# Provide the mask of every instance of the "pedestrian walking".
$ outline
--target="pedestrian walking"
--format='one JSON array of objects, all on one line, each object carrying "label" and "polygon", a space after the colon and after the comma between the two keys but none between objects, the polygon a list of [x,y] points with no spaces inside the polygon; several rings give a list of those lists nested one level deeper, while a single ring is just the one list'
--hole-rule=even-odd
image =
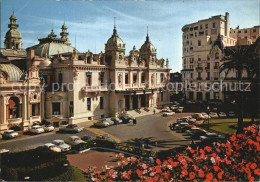
[{"label": "pedestrian walking", "polygon": [[155,115],[156,111],[156,110],[154,109],[153,111]]},{"label": "pedestrian walking", "polygon": [[136,125],[136,119],[134,117],[133,121],[133,125]]}]

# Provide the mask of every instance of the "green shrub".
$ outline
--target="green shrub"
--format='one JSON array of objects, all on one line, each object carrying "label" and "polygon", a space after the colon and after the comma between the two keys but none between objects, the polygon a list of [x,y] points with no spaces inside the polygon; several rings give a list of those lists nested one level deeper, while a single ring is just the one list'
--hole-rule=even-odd
[{"label": "green shrub", "polygon": [[18,176],[17,171],[13,168],[7,168],[3,167],[2,170],[1,174],[1,178],[6,180],[7,181],[16,181],[18,180]]},{"label": "green shrub", "polygon": [[[66,172],[68,166],[64,166],[64,164],[69,164],[64,153],[57,153],[45,148],[38,148],[36,149],[21,152],[13,153],[8,154],[2,157],[2,179],[7,180],[11,178],[15,178],[20,181],[24,180],[24,177],[29,176],[30,180],[43,180],[57,176],[62,174]],[[10,176],[9,168],[16,175]]]}]

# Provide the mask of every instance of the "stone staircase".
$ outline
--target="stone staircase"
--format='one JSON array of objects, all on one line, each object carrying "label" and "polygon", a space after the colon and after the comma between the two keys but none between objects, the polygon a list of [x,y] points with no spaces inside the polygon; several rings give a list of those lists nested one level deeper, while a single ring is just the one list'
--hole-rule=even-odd
[{"label": "stone staircase", "polygon": [[159,113],[160,111],[159,109],[150,107],[151,108],[142,108],[138,111],[139,110],[133,110],[127,111],[128,114],[136,118],[138,117],[147,116],[145,115],[150,115],[154,114],[154,110],[157,112],[155,113]]}]

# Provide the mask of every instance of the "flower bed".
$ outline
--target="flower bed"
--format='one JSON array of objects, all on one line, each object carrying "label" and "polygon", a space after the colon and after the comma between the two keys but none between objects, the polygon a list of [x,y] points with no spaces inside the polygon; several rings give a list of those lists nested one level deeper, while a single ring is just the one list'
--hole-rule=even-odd
[{"label": "flower bed", "polygon": [[258,125],[253,125],[244,129],[244,133],[238,135],[234,134],[224,142],[214,142],[208,146],[192,148],[188,147],[182,152],[177,154],[175,157],[168,158],[167,160],[161,161],[157,159],[155,164],[150,164],[142,162],[138,159],[133,157],[126,161],[122,161],[122,166],[118,167],[119,168],[109,170],[105,175],[100,175],[100,172],[97,172],[97,178],[101,180],[116,181],[124,181],[128,180],[139,181],[169,181],[173,180],[190,181],[254,181],[259,179],[260,173],[260,158],[259,154],[260,150],[260,134]]}]

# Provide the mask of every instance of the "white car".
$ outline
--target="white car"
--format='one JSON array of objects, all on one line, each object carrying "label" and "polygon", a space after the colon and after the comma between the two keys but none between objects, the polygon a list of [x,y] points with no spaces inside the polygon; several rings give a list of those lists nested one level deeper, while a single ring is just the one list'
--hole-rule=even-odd
[{"label": "white car", "polygon": [[208,115],[212,118],[218,118],[218,114],[213,112],[212,112]]},{"label": "white car", "polygon": [[3,138],[5,139],[9,139],[16,138],[18,135],[18,133],[13,130],[6,130],[2,135]]},{"label": "white car", "polygon": [[43,125],[42,128],[43,128],[45,132],[49,132],[54,130],[54,127],[51,125]]},{"label": "white car", "polygon": [[201,113],[205,120],[206,119],[210,119],[211,118],[207,113],[203,112]]},{"label": "white car", "polygon": [[28,130],[32,133],[35,134],[37,134],[44,133],[44,129],[40,126],[39,125],[35,125],[33,126]]},{"label": "white car", "polygon": [[53,140],[53,142],[51,142],[61,148],[61,150],[62,152],[67,151],[69,151],[71,148],[71,146],[67,144],[62,140]]},{"label": "white car", "polygon": [[162,116],[166,117],[171,116],[172,116],[176,113],[174,112],[163,112]]},{"label": "white car", "polygon": [[96,127],[107,127],[111,124],[105,120],[101,120],[94,123],[95,128]]},{"label": "white car", "polygon": [[225,136],[216,134],[217,133],[206,133],[206,135],[204,136],[200,136],[200,140],[203,142],[210,141],[221,140],[225,139]]},{"label": "white car", "polygon": [[176,109],[177,114],[178,113],[182,113],[184,109],[184,107],[178,107],[178,109]]},{"label": "white car", "polygon": [[77,145],[81,143],[87,143],[80,138],[81,137],[75,136],[70,136],[68,140],[66,140],[67,143],[73,146]]},{"label": "white car", "polygon": [[220,112],[219,115],[220,118],[226,118],[227,117],[226,113],[222,112]]},{"label": "white car", "polygon": [[48,148],[53,151],[57,152],[61,152],[62,150],[60,147],[52,143],[48,143],[44,144],[44,147]]}]

